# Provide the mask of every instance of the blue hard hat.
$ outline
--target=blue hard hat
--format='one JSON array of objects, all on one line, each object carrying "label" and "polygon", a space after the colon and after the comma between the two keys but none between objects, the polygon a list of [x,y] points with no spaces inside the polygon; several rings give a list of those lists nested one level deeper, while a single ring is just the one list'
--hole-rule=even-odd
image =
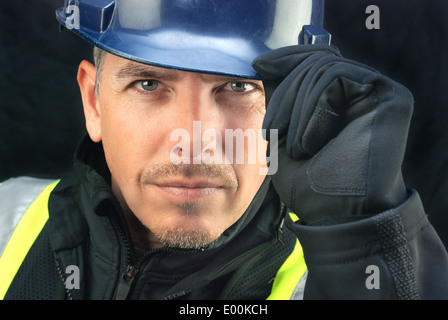
[{"label": "blue hard hat", "polygon": [[301,42],[328,41],[330,35],[322,28],[323,22],[324,0],[99,0],[66,0],[64,6],[56,11],[57,18],[62,25],[103,50],[130,60],[162,67],[184,70],[229,75],[248,78],[259,78],[252,66],[252,61],[259,55],[267,51],[286,46],[299,44]]}]

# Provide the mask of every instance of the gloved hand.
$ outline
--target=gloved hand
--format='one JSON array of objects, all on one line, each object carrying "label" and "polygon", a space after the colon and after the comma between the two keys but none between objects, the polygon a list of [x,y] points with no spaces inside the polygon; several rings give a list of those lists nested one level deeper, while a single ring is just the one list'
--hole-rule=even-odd
[{"label": "gloved hand", "polygon": [[327,225],[347,222],[371,216],[400,205],[407,199],[407,191],[402,178],[401,168],[413,106],[413,97],[407,89],[371,68],[341,57],[336,47],[322,45],[301,45],[277,49],[266,53],[254,60],[253,66],[262,77],[266,93],[267,108],[263,126],[267,133],[272,129],[278,129],[279,144],[278,155],[278,172],[272,176],[273,184],[283,202],[299,216],[301,222],[310,225]]}]

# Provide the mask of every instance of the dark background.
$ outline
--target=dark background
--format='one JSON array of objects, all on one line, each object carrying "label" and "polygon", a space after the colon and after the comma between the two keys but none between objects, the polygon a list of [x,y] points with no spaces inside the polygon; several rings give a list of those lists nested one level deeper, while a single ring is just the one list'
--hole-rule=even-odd
[{"label": "dark background", "polygon": [[[428,216],[446,245],[448,240],[448,104],[445,97],[448,93],[448,58],[448,0],[327,0],[325,28],[332,34],[332,41],[341,51],[344,56],[367,64],[408,87],[413,93],[415,100],[415,109],[403,169],[408,187],[417,189],[422,197]],[[75,147],[85,132],[81,101],[76,80],[77,67],[81,59],[92,60],[92,47],[68,31],[60,32],[54,11],[63,4],[63,0],[0,0],[0,181],[14,176],[27,175],[42,177],[59,177],[71,164]],[[368,16],[365,12],[367,5],[378,5],[380,12],[380,30],[368,30],[364,24]]]}]

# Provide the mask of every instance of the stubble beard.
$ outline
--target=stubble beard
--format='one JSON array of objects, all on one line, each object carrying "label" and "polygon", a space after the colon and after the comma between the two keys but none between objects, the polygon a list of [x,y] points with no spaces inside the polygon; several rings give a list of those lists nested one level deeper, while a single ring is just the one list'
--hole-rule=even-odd
[{"label": "stubble beard", "polygon": [[[230,166],[216,165],[181,165],[165,164],[167,165],[152,166],[145,171],[141,177],[141,184],[143,185],[152,183],[157,177],[164,176],[175,176],[192,177],[196,176],[220,179],[228,189],[236,190],[238,187],[238,182],[234,173]],[[220,235],[209,230],[204,226],[186,224],[185,226],[171,226],[155,230],[149,230],[153,235],[163,246],[171,248],[190,249],[200,249],[205,247],[217,239]],[[182,203],[177,205],[178,210],[182,211],[182,219],[188,219],[196,215],[201,208],[201,204],[197,203]]]},{"label": "stubble beard", "polygon": [[200,249],[205,247],[209,244],[215,240],[211,236],[207,231],[200,229],[193,229],[189,230],[181,228],[169,228],[161,232],[154,233],[154,235],[162,245],[169,248],[192,249]]}]

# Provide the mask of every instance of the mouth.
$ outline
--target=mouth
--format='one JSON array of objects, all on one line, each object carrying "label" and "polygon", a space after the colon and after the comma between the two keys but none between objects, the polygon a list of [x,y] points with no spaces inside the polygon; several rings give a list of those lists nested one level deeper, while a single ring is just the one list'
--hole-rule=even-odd
[{"label": "mouth", "polygon": [[226,188],[218,183],[208,181],[200,180],[174,180],[172,181],[166,181],[154,184],[155,188],[156,187],[166,196],[177,202],[198,202],[217,195],[219,193],[224,191]]}]

